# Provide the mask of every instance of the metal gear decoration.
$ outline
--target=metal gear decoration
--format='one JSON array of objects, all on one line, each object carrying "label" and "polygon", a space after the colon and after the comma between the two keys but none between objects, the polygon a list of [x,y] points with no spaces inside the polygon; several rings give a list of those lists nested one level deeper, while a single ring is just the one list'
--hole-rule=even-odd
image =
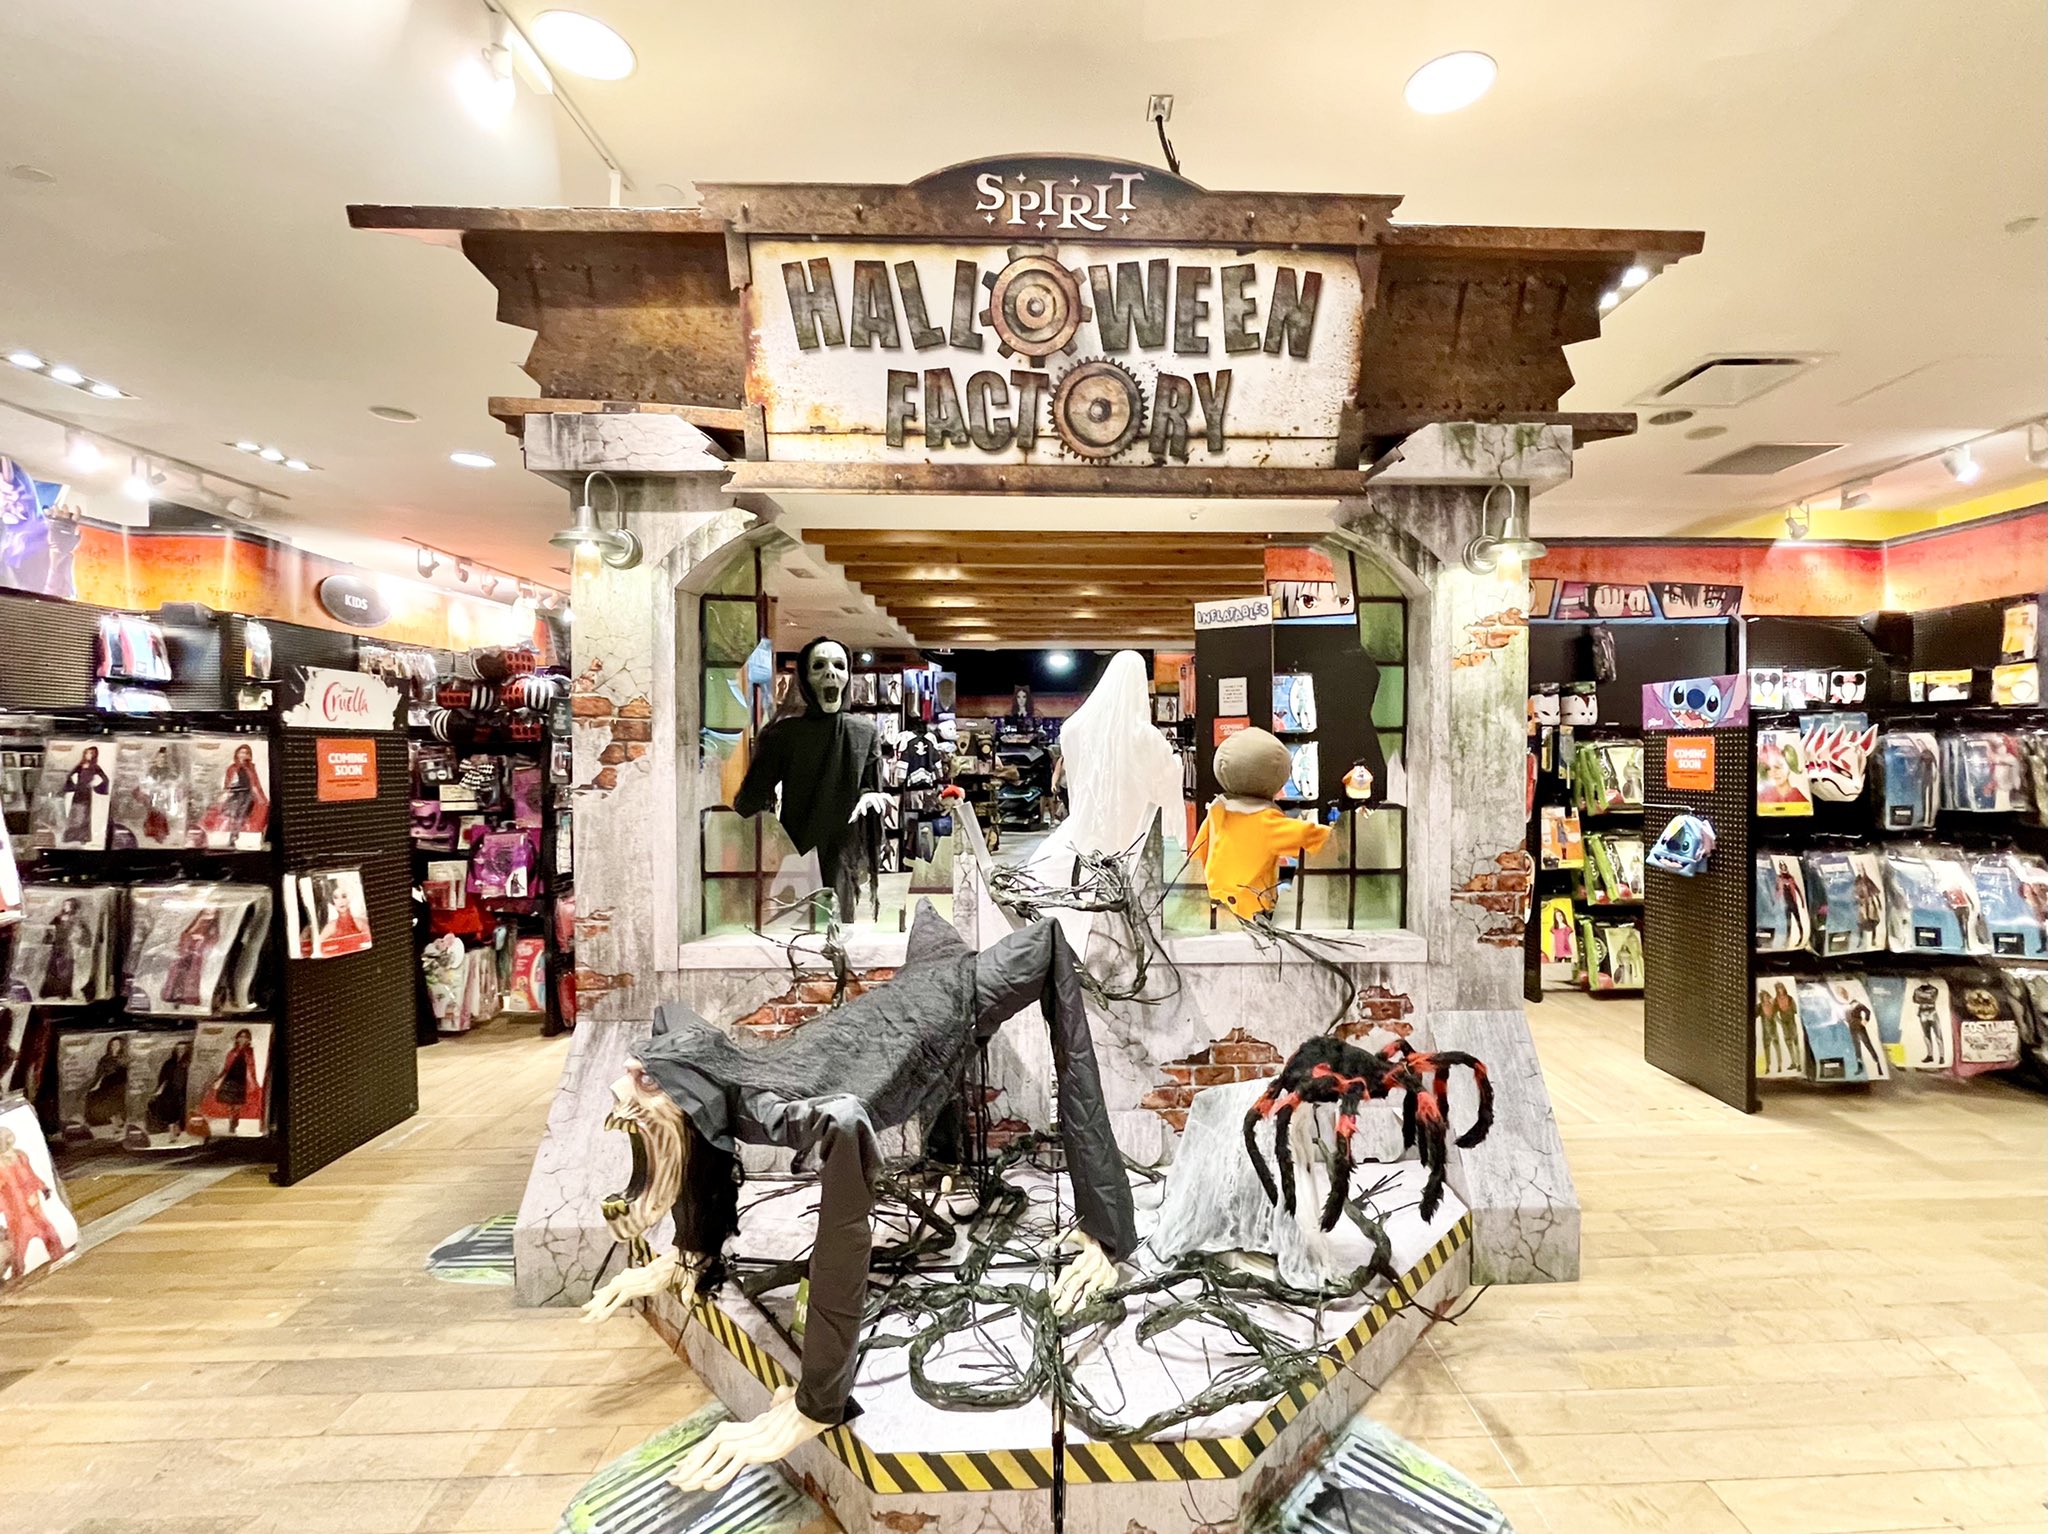
[{"label": "metal gear decoration", "polygon": [[1080,325],[1093,317],[1083,298],[1080,279],[1044,253],[1016,255],[999,273],[984,274],[983,283],[989,290],[989,305],[979,314],[979,322],[996,333],[1002,357],[1022,356],[1035,363],[1072,348]]},{"label": "metal gear decoration", "polygon": [[1139,438],[1145,427],[1146,410],[1143,387],[1127,367],[1109,358],[1093,358],[1078,363],[1062,372],[1049,403],[1052,425],[1065,448],[1076,456],[1097,462],[1114,458]]}]

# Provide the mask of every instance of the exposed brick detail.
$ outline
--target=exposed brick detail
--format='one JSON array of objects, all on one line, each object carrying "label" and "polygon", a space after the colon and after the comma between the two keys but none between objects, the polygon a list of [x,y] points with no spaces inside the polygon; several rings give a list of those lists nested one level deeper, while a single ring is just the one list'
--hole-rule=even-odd
[{"label": "exposed brick detail", "polygon": [[[806,979],[742,1017],[735,1020],[735,1026],[755,1038],[777,1038],[786,1036],[829,1009],[837,983],[830,979]],[[849,981],[845,997],[849,1001],[861,995],[870,986],[894,977],[894,969],[878,969],[855,974]]]},{"label": "exposed brick detail", "polygon": [[1452,889],[1450,899],[1472,911],[1478,922],[1478,938],[1483,945],[1500,948],[1517,948],[1522,945],[1531,902],[1535,863],[1525,847],[1514,847],[1495,855],[1491,865],[1484,866]]},{"label": "exposed brick detail", "polygon": [[1186,1113],[1196,1095],[1209,1087],[1265,1078],[1275,1072],[1283,1060],[1278,1048],[1237,1028],[1204,1049],[1160,1068],[1168,1082],[1147,1093],[1139,1104],[1158,1113],[1178,1132],[1185,1129]]},{"label": "exposed brick detail", "polygon": [[610,792],[617,787],[617,770],[615,766],[605,766],[594,777],[588,787],[603,792]]},{"label": "exposed brick detail", "polygon": [[612,719],[614,711],[611,701],[601,695],[577,693],[571,697],[571,710],[573,718],[586,722]]},{"label": "exposed brick detail", "polygon": [[1507,647],[1528,628],[1527,614],[1515,609],[1508,609],[1479,619],[1466,627],[1466,638],[1451,658],[1455,670],[1482,664],[1492,656]]},{"label": "exposed brick detail", "polygon": [[608,974],[580,967],[575,973],[577,994],[580,1001],[586,1003],[593,1001],[601,995],[630,987],[634,982],[634,976],[629,973]]},{"label": "exposed brick detail", "polygon": [[651,721],[627,717],[622,711],[612,727],[611,733],[613,741],[640,742],[650,742],[652,738]]},{"label": "exposed brick detail", "polygon": [[636,696],[618,705],[618,715],[624,719],[651,719],[652,715],[651,705],[646,696]]}]

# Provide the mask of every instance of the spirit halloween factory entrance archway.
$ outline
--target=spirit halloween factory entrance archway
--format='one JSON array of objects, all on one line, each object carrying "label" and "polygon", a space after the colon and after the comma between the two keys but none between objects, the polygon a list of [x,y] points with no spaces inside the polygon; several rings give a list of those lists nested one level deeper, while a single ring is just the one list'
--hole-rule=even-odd
[{"label": "spirit halloween factory entrance archway", "polygon": [[[529,1301],[580,1300],[617,1271],[618,1245],[598,1210],[615,1177],[599,1151],[612,1078],[646,1042],[658,1005],[679,1003],[743,1042],[804,1037],[825,1002],[793,987],[781,945],[710,920],[700,828],[728,789],[706,749],[713,667],[738,669],[764,629],[715,634],[707,610],[824,612],[759,572],[805,566],[908,643],[1195,649],[1201,734],[1264,705],[1286,656],[1265,604],[1268,545],[1320,544],[1358,574],[1345,636],[1372,665],[1368,689],[1318,688],[1322,718],[1343,715],[1399,754],[1406,835],[1386,866],[1342,870],[1348,1039],[1394,1034],[1491,1064],[1497,1127],[1484,1143],[1450,1153],[1448,1200],[1425,1220],[1409,1199],[1386,1222],[1388,1268],[1342,1309],[1260,1316],[1258,1335],[1311,1367],[1193,1416],[1157,1410],[1215,1385],[1214,1371],[1123,1336],[1174,1291],[1127,1292],[1126,1320],[995,1411],[949,1411],[869,1352],[852,1387],[862,1411],[787,1456],[849,1529],[899,1513],[941,1530],[1043,1526],[1049,1499],[1069,1527],[1159,1528],[1244,1517],[1285,1494],[1442,1305],[1470,1283],[1572,1278],[1577,1272],[1577,1210],[1522,1014],[1524,582],[1488,552],[1500,510],[1563,479],[1576,446],[1633,429],[1632,417],[1562,413],[1567,345],[1597,336],[1600,298],[1633,265],[1653,272],[1701,246],[1693,233],[1395,226],[1393,197],[1209,192],[1152,167],[1027,155],[952,168],[902,186],[708,186],[690,210],[352,209],[356,224],[455,242],[499,290],[499,318],[533,329],[535,397],[492,401],[534,470],[578,491],[601,469],[644,557],[575,572],[580,1036],[519,1221],[519,1291]],[[1167,930],[1159,897],[1156,936],[1181,980],[1172,994],[1088,1007],[1100,1077],[1088,1105],[1057,1102],[1045,1029],[1020,1017],[991,1037],[987,1075],[999,1115],[1024,1137],[1098,1111],[1124,1159],[1159,1166],[1223,1130],[1233,1147],[1210,1172],[1249,1181],[1230,1108],[1332,1020],[1328,977],[1227,930]],[[657,1291],[648,1312],[741,1416],[800,1367],[781,1299],[729,1283],[693,1300]],[[1001,950],[1012,925],[970,860],[954,886],[952,929],[969,950]],[[880,997],[907,956],[901,934],[868,930],[848,940],[848,964]],[[1171,1217],[1171,1175],[1138,1188],[1140,1230]],[[772,1241],[763,1215],[742,1213],[739,1241]],[[1195,601],[1231,601],[1198,631]],[[1473,1111],[1462,1080],[1451,1098],[1461,1128]],[[1130,1410],[1103,1417],[1112,1377]]]}]

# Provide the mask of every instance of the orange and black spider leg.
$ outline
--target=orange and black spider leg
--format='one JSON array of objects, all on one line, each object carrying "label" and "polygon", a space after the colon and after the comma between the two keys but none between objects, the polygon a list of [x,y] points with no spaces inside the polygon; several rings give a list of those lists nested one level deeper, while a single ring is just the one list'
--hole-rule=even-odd
[{"label": "orange and black spider leg", "polygon": [[1492,1126],[1494,1115],[1494,1094],[1485,1064],[1466,1052],[1445,1052],[1435,1057],[1439,1068],[1447,1071],[1452,1066],[1465,1066],[1471,1070],[1477,1094],[1477,1112],[1473,1124],[1455,1143],[1462,1148],[1472,1148],[1485,1139]]},{"label": "orange and black spider leg", "polygon": [[1444,1110],[1439,1093],[1425,1089],[1419,1081],[1410,1093],[1414,1102],[1422,1162],[1428,1173],[1420,1203],[1420,1213],[1425,1220],[1433,1217],[1440,1203],[1446,1171],[1447,1151]]},{"label": "orange and black spider leg", "polygon": [[1295,1176],[1290,1133],[1293,1112],[1303,1099],[1299,1091],[1290,1091],[1280,1099],[1273,1116],[1274,1154],[1276,1171],[1280,1186],[1282,1207],[1292,1217],[1297,1211]]},{"label": "orange and black spider leg", "polygon": [[1257,1177],[1269,1203],[1278,1203],[1279,1193],[1258,1143],[1257,1129],[1259,1122],[1273,1114],[1283,1090],[1280,1080],[1276,1078],[1266,1088],[1247,1111],[1243,1121],[1243,1135],[1248,1155]]},{"label": "orange and black spider leg", "polygon": [[1331,1187],[1320,1219],[1320,1228],[1326,1232],[1333,1229],[1347,1200],[1354,1163],[1351,1142],[1357,1128],[1357,1112],[1367,1084],[1363,1078],[1347,1078],[1347,1090],[1339,1103],[1335,1126],[1336,1143],[1331,1172]]}]

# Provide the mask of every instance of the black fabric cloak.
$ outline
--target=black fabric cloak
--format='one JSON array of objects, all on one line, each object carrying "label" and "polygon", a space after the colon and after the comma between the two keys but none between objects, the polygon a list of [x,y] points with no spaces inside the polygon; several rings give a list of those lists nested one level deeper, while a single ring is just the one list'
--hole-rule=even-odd
[{"label": "black fabric cloak", "polygon": [[782,792],[778,817],[798,853],[817,850],[823,883],[838,893],[841,920],[854,920],[861,841],[850,821],[861,793],[879,789],[879,732],[872,720],[845,711],[823,712],[806,676],[809,655],[823,640],[812,640],[799,654],[797,680],[807,706],[805,713],[773,720],[761,731],[752,760],[731,805],[741,816],[751,816],[773,808],[778,787]]},{"label": "black fabric cloak", "polygon": [[736,1226],[736,1147],[740,1142],[784,1147],[815,1157],[823,1183],[797,1406],[812,1420],[837,1425],[857,1412],[850,1401],[872,1240],[869,1218],[880,1161],[877,1131],[916,1120],[927,1124],[956,1098],[970,1054],[1006,1021],[1035,999],[1052,1029],[1060,1131],[1079,1224],[1114,1260],[1128,1258],[1138,1246],[1130,1187],[1108,1118],[1083,1000],[1078,962],[1057,925],[1045,920],[1007,936],[977,955],[926,901],[921,901],[897,977],[772,1043],[743,1049],[686,1008],[667,1003],[657,1010],[654,1039],[637,1057],[683,1112],[692,1129],[688,1180],[674,1212],[678,1246],[684,1253],[715,1260]]}]

